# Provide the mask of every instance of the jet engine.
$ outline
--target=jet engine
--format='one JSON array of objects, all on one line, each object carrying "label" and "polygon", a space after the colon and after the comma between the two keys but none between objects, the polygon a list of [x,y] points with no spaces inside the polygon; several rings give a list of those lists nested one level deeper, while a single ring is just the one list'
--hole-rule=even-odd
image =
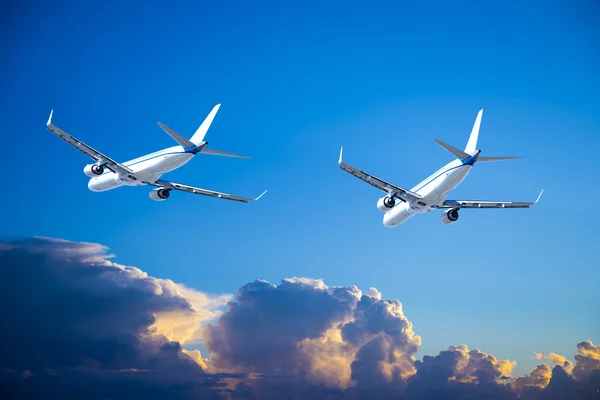
[{"label": "jet engine", "polygon": [[159,201],[163,201],[167,199],[170,195],[170,190],[163,188],[155,188],[157,189],[153,189],[149,194],[149,196],[152,200]]},{"label": "jet engine", "polygon": [[377,203],[377,207],[380,211],[385,212],[386,212],[392,209],[396,203],[395,199],[391,197],[387,196],[380,198]]},{"label": "jet engine", "polygon": [[453,208],[444,212],[441,217],[441,222],[444,224],[449,224],[453,223],[457,221],[459,217],[458,210],[457,208]]},{"label": "jet engine", "polygon": [[94,177],[97,176],[102,175],[104,171],[103,167],[97,164],[89,164],[85,166],[83,170],[86,175],[90,177]]}]

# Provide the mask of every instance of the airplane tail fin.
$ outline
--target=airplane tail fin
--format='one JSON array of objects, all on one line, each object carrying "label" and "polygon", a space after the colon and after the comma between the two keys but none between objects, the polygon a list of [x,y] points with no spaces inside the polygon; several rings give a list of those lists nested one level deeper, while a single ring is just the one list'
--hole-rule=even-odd
[{"label": "airplane tail fin", "polygon": [[195,133],[190,140],[192,142],[197,146],[201,146],[204,142],[204,138],[218,111],[221,105],[222,104],[217,104],[211,111],[199,127]]},{"label": "airplane tail fin", "polygon": [[211,111],[202,123],[190,140],[194,144],[198,147],[199,153],[206,154],[230,157],[239,158],[252,158],[248,156],[217,150],[209,149],[205,146],[209,143],[203,140],[218,111],[221,105],[222,104],[217,104]]},{"label": "airplane tail fin", "polygon": [[481,109],[478,113],[474,124],[467,144],[465,148],[464,152],[470,155],[475,155],[476,151],[477,144],[480,127],[482,117],[483,109]]},{"label": "airplane tail fin", "polygon": [[[433,140],[460,160],[465,160],[472,156],[477,156],[478,152],[476,148],[477,144],[482,115],[483,109],[481,109],[478,114],[471,133],[466,147],[464,151],[462,151],[452,146],[437,139]],[[489,162],[510,160],[522,158],[523,157],[517,156],[500,157],[496,156],[478,156],[476,159],[477,162]]]}]

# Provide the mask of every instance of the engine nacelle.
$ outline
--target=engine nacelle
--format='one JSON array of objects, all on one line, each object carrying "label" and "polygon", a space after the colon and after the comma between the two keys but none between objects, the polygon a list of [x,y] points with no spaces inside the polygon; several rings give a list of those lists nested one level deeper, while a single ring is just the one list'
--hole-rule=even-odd
[{"label": "engine nacelle", "polygon": [[441,217],[441,222],[444,224],[449,224],[453,223],[457,221],[459,217],[458,209],[457,208],[453,208],[444,212]]},{"label": "engine nacelle", "polygon": [[149,196],[152,200],[157,201],[163,201],[167,199],[170,195],[170,190],[163,188],[157,188],[152,190],[149,194]]},{"label": "engine nacelle", "polygon": [[385,212],[386,212],[392,209],[396,203],[395,199],[388,196],[387,196],[380,198],[377,203],[377,207],[380,211]]},{"label": "engine nacelle", "polygon": [[95,164],[89,164],[84,167],[83,171],[87,176],[91,177],[95,177],[103,174],[104,170],[102,166]]}]

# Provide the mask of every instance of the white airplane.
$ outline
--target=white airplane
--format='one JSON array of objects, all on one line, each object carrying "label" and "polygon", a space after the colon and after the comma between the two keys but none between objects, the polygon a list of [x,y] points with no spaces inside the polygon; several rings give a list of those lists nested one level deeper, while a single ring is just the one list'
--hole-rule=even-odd
[{"label": "white airplane", "polygon": [[392,184],[342,162],[342,147],[338,163],[340,168],[366,182],[385,192],[386,196],[379,199],[376,207],[385,214],[383,220],[384,226],[390,228],[401,224],[416,214],[425,213],[438,209],[447,209],[441,216],[442,223],[449,224],[456,222],[459,216],[459,208],[528,208],[538,202],[544,190],[542,190],[535,202],[516,202],[494,201],[464,200],[447,200],[448,193],[457,187],[465,178],[476,162],[486,162],[516,159],[522,157],[489,157],[479,156],[481,151],[476,149],[483,109],[478,114],[464,152],[437,139],[434,140],[458,159],[449,163],[409,190]]},{"label": "white airplane", "polygon": [[180,167],[189,161],[198,153],[243,158],[249,157],[206,148],[208,142],[203,140],[220,106],[217,103],[189,141],[159,121],[158,125],[180,144],[122,163],[117,162],[80,141],[52,124],[53,109],[47,123],[47,128],[56,135],[93,159],[96,163],[86,165],[83,170],[85,174],[91,178],[88,184],[89,189],[96,192],[106,191],[122,186],[137,186],[148,185],[156,187],[149,194],[151,199],[157,201],[166,200],[170,195],[170,190],[176,190],[224,199],[247,203],[260,199],[266,192],[254,199],[213,191],[159,179],[163,174]]}]

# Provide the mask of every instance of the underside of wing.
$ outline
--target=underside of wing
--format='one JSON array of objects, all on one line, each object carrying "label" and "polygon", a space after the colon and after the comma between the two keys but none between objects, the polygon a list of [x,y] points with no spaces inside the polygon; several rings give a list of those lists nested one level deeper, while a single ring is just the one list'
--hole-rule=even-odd
[{"label": "underside of wing", "polygon": [[176,190],[196,194],[218,198],[223,199],[247,203],[255,201],[259,199],[267,192],[266,190],[258,197],[253,199],[226,193],[219,192],[187,185],[168,181],[164,180],[159,180],[153,183],[149,182],[144,182],[152,186],[162,187],[171,190]]},{"label": "underside of wing", "polygon": [[50,131],[63,140],[90,157],[98,164],[106,167],[115,173],[126,174],[131,174],[132,172],[130,169],[96,150],[84,143],[52,124],[52,117],[53,111],[52,111],[47,123],[47,127]]},{"label": "underside of wing", "polygon": [[421,196],[408,190],[392,184],[365,172],[343,162],[342,159],[343,148],[340,152],[340,156],[338,164],[341,169],[366,182],[379,189],[387,193],[391,196],[395,196],[404,201],[414,201],[420,199]]},{"label": "underside of wing", "polygon": [[543,190],[542,190],[539,195],[536,201],[530,202],[517,202],[495,201],[471,200],[447,200],[440,206],[437,208],[528,208],[534,205],[538,202],[541,197]]}]

